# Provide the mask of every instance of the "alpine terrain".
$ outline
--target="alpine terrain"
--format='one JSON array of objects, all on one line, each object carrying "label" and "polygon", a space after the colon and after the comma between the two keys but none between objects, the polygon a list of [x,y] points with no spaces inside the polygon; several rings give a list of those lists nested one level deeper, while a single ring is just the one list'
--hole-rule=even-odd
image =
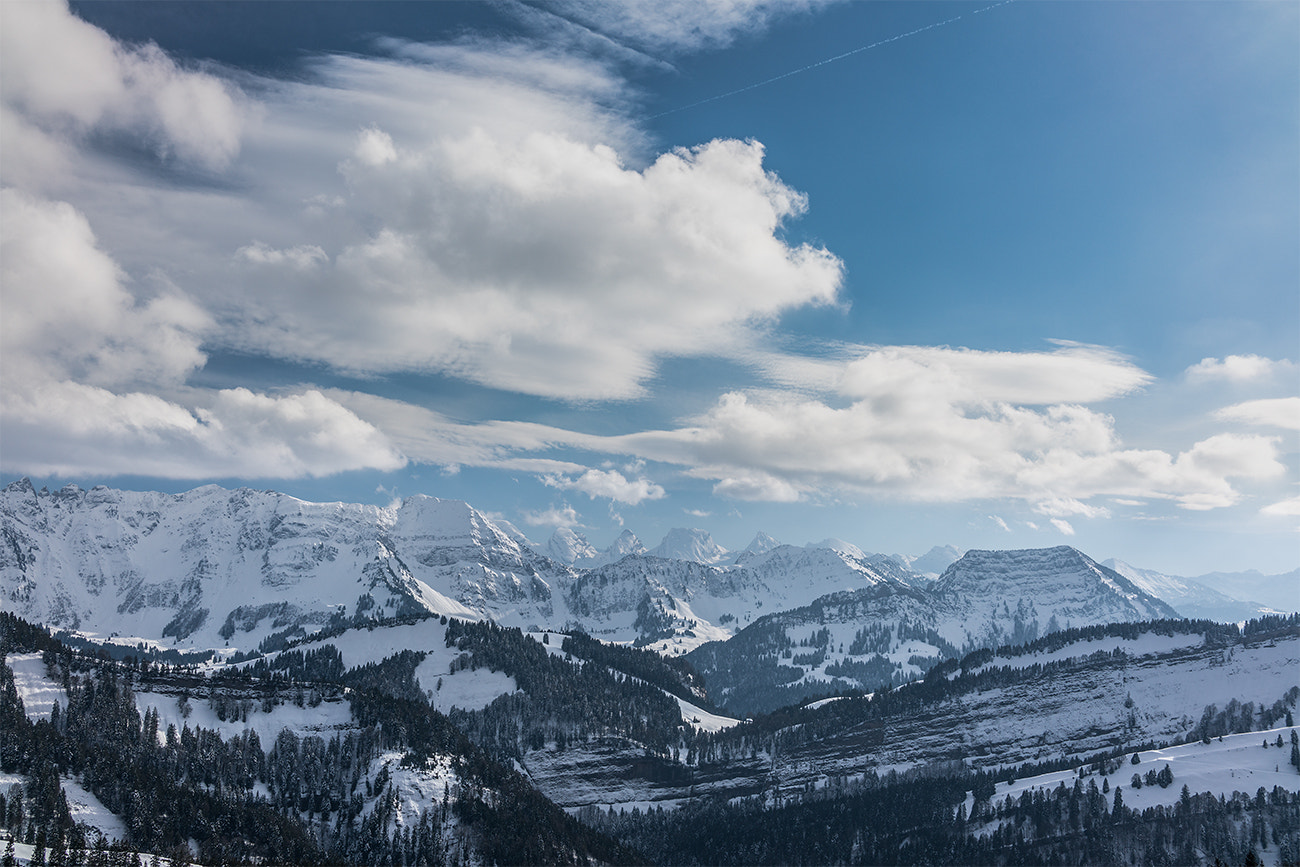
[{"label": "alpine terrain", "polygon": [[0,816],[18,862],[96,863],[114,849],[202,863],[986,863],[1041,862],[1294,863],[1300,859],[1300,614],[1234,598],[1203,583],[1091,557],[1071,547],[1011,551],[934,549],[919,557],[873,554],[838,539],[797,547],[760,532],[743,551],[727,551],[702,530],[676,529],[650,549],[628,530],[604,551],[567,528],[540,545],[460,501],[413,496],[389,508],[303,501],[271,491],[204,487],[176,495],[92,488],[37,489],[24,478],[0,490]]}]

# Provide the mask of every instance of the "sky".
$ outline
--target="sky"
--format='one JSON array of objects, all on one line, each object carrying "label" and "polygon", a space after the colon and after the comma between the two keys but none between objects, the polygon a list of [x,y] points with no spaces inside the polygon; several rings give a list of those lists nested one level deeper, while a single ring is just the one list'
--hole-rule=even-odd
[{"label": "sky", "polygon": [[386,504],[416,494],[463,499],[541,542],[566,525],[602,548],[627,528],[652,547],[671,527],[702,527],[726,548],[741,549],[761,530],[794,545],[835,537],[879,553],[1072,545],[1091,555],[1181,575],[1300,566],[1300,3],[692,1],[87,3],[7,1],[0,12],[0,473],[54,488],[70,483],[179,492],[207,483],[277,489],[308,500]]}]

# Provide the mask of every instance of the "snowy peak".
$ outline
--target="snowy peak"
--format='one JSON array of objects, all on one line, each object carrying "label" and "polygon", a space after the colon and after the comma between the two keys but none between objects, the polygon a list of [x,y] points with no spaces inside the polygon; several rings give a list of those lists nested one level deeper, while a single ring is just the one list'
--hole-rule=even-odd
[{"label": "snowy peak", "polygon": [[904,561],[910,570],[918,574],[937,577],[943,573],[948,567],[961,558],[963,552],[951,545],[932,547],[927,553],[915,558],[908,558]]},{"label": "snowy peak", "polygon": [[617,562],[628,556],[646,554],[646,548],[633,532],[625,529],[613,543],[602,551],[588,565],[591,569],[608,564]]},{"label": "snowy peak", "polygon": [[1023,641],[1058,629],[1104,623],[1180,617],[1179,613],[1166,603],[1144,591],[1118,573],[1099,564],[1070,546],[1052,548],[1004,551],[971,550],[953,563],[933,586],[934,596],[964,613],[968,641],[977,646],[995,645],[1004,635],[1006,640]]},{"label": "snowy peak", "polygon": [[571,566],[582,566],[600,556],[598,550],[582,535],[566,527],[560,527],[552,534],[543,552],[553,560]]},{"label": "snowy peak", "polygon": [[810,543],[806,547],[810,549],[826,549],[838,552],[856,560],[867,560],[869,555],[856,545],[834,537],[830,537],[817,543]]},{"label": "snowy peak", "polygon": [[739,563],[746,559],[760,556],[782,545],[777,539],[760,530],[751,542],[735,557],[735,562]]},{"label": "snowy peak", "polygon": [[716,543],[708,532],[698,529],[673,528],[669,531],[660,544],[648,552],[651,556],[667,559],[685,560],[705,564],[714,564],[722,562],[727,556],[727,550]]}]

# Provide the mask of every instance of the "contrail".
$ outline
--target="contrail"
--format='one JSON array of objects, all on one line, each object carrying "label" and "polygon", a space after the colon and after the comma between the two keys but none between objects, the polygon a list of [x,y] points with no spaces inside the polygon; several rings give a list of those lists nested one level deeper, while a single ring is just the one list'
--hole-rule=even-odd
[{"label": "contrail", "polygon": [[684,111],[753,90],[773,83],[844,59],[857,54],[891,43],[918,35],[927,31],[942,27],[960,20],[967,15],[977,15],[1014,2],[1016,0],[1000,0],[1002,1],[965,14],[956,16],[862,46],[840,54],[767,79],[686,105],[651,115],[646,119],[651,120]]}]

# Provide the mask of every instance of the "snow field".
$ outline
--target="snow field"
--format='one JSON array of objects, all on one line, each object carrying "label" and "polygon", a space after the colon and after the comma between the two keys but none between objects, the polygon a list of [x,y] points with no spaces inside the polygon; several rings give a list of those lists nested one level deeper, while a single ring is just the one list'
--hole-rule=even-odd
[{"label": "snow field", "polygon": [[159,743],[165,743],[165,734],[169,725],[174,725],[179,733],[185,725],[218,731],[224,740],[251,729],[256,732],[264,752],[270,749],[281,730],[287,728],[300,737],[316,735],[329,739],[334,732],[352,727],[353,723],[349,704],[345,701],[325,701],[314,708],[308,706],[300,707],[290,703],[277,705],[268,712],[263,712],[255,701],[246,723],[236,719],[219,720],[208,701],[198,694],[189,698],[190,712],[188,717],[182,713],[177,695],[138,691],[135,695],[136,704],[142,716],[151,707],[159,714]]},{"label": "snow field", "polygon": [[[87,825],[99,831],[107,841],[126,838],[126,828],[120,818],[108,810],[96,796],[87,790],[72,776],[64,775],[59,780],[66,797],[73,821]],[[22,775],[0,773],[0,791],[8,797],[11,786],[26,786],[27,780]],[[16,857],[30,859],[32,847],[28,847],[26,855],[16,845]],[[0,854],[4,847],[4,836],[0,834]]]},{"label": "snow field", "polygon": [[[373,782],[385,767],[396,798],[395,820],[398,827],[418,822],[422,811],[439,807],[445,792],[454,803],[459,782],[449,758],[444,756],[431,757],[424,768],[403,768],[401,762],[404,754],[399,751],[387,751],[371,761],[367,777]],[[378,791],[364,803],[363,815],[373,812],[383,793]],[[449,813],[448,824],[454,824],[454,818]]]},{"label": "snow field", "polygon": [[[1171,806],[1178,802],[1184,784],[1193,795],[1207,792],[1228,797],[1239,791],[1253,796],[1261,786],[1270,792],[1276,785],[1293,792],[1300,791],[1300,770],[1289,764],[1292,728],[1280,727],[1272,730],[1226,735],[1207,744],[1199,742],[1139,752],[1140,764],[1134,765],[1126,758],[1119,770],[1104,778],[1090,772],[1083,778],[1085,789],[1091,780],[1101,787],[1103,779],[1109,779],[1111,791],[1107,796],[1108,803],[1113,803],[1115,788],[1122,788],[1122,799],[1127,808],[1142,810],[1159,805]],[[999,803],[1009,796],[1016,800],[1026,791],[1037,789],[1051,791],[1062,783],[1071,788],[1080,777],[1077,768],[997,784],[993,803]],[[1129,783],[1134,772],[1144,776],[1151,769],[1159,770],[1169,764],[1174,782],[1166,788],[1143,784],[1141,789],[1133,789]],[[974,804],[973,795],[968,794],[965,804],[968,816]],[[1280,733],[1284,745],[1281,749],[1273,745]],[[1266,739],[1270,744],[1266,749],[1262,744]]]},{"label": "snow field", "polygon": [[54,702],[58,701],[61,705],[66,706],[67,697],[62,685],[49,677],[42,655],[38,653],[10,654],[4,659],[13,672],[16,690],[23,703],[26,716],[33,720],[49,720]]}]

